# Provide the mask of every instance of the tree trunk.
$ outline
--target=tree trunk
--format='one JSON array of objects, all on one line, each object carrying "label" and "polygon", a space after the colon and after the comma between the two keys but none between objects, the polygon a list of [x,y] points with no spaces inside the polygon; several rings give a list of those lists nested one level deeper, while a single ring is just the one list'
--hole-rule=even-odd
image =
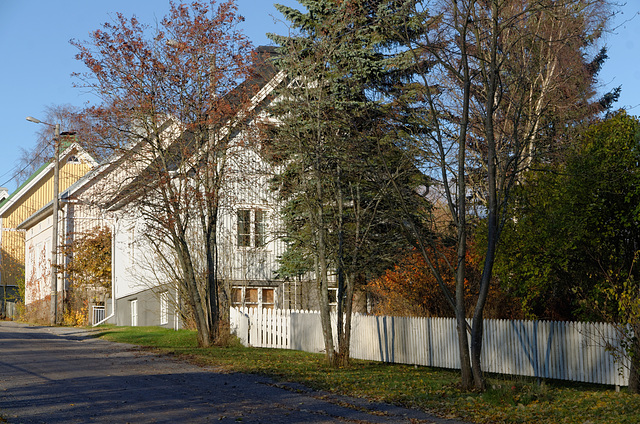
[{"label": "tree trunk", "polygon": [[[456,273],[456,306],[455,310],[456,314],[459,348],[461,376],[461,384],[462,390],[470,390],[473,385],[472,369],[471,364],[467,334],[466,311],[464,300],[465,291],[466,267],[466,203],[465,196],[463,195],[458,197],[459,203],[458,230],[458,249]],[[465,193],[465,186],[464,179],[462,179],[460,192]],[[458,153],[463,156],[463,152]],[[459,162],[463,163],[464,159]]]},{"label": "tree trunk", "polygon": [[[457,239],[458,245],[458,249],[456,271],[456,291],[455,296],[456,306],[455,308],[458,334],[461,376],[461,384],[462,390],[471,390],[473,383],[472,372],[467,334],[466,311],[464,300],[465,291],[466,267],[466,244],[467,240],[466,233],[466,201],[465,197],[466,187],[464,175],[464,159],[465,155],[464,148],[464,143],[460,141],[459,162],[461,173],[459,177],[460,185],[458,200],[459,207],[457,220],[458,232]],[[461,133],[461,140],[466,140],[466,127]]]},{"label": "tree trunk", "polygon": [[498,213],[497,156],[494,126],[494,112],[497,108],[496,101],[496,96],[498,80],[498,63],[497,59],[498,49],[499,15],[497,4],[494,0],[491,4],[492,12],[492,28],[488,67],[485,75],[487,88],[485,111],[484,134],[487,147],[487,194],[488,224],[487,247],[481,281],[480,292],[476,304],[472,324],[472,340],[471,344],[472,368],[475,388],[481,391],[485,390],[486,385],[481,366],[481,358],[483,331],[483,311],[487,299],[498,236],[498,226],[497,217]]},{"label": "tree trunk", "polygon": [[[461,374],[461,386],[463,390],[470,390],[473,384],[472,373],[467,334],[466,312],[464,302],[466,270],[467,227],[466,220],[467,211],[466,204],[466,153],[467,131],[469,123],[469,109],[471,90],[471,78],[469,70],[468,58],[464,42],[461,51],[461,58],[464,81],[462,118],[460,126],[458,145],[458,173],[457,178],[459,186],[457,193],[457,200],[458,210],[455,219],[457,226],[457,244],[458,251],[456,269],[456,313],[459,347]],[[467,23],[463,23],[461,33],[462,37],[466,42],[466,27]],[[449,206],[453,210],[453,205]]]},{"label": "tree trunk", "polygon": [[630,393],[636,394],[640,394],[640,376],[638,372],[638,359],[632,358],[630,368],[629,380],[629,384],[628,389]]},{"label": "tree trunk", "polygon": [[213,343],[217,345],[225,345],[229,342],[230,332],[230,323],[229,312],[230,304],[228,299],[226,287],[220,284],[218,273],[217,228],[217,220],[218,212],[217,206],[209,212],[211,218],[208,224],[208,230],[206,250],[207,269],[208,307],[209,325],[212,336]]},{"label": "tree trunk", "polygon": [[[464,290],[456,290],[456,316],[459,347],[461,378],[461,387],[463,391],[470,390],[473,386],[473,380],[467,333],[467,326],[465,314],[464,297]],[[464,285],[464,279],[461,284]]]},{"label": "tree trunk", "polygon": [[338,348],[336,362],[336,366],[347,366],[349,362],[349,357],[352,302],[352,290],[349,290],[351,279],[345,275],[344,238],[344,224],[343,195],[341,179],[341,170],[338,164],[336,187],[338,210],[338,276],[337,305],[337,324]]},{"label": "tree trunk", "polygon": [[481,310],[478,317],[474,316],[472,323],[471,340],[471,360],[474,384],[476,390],[485,391],[486,385],[481,364],[482,339],[483,337],[483,323],[482,312]]},{"label": "tree trunk", "polygon": [[197,339],[199,347],[212,347],[214,340],[212,330],[209,324],[208,315],[205,310],[205,303],[202,299],[198,287],[196,276],[186,242],[185,234],[182,234],[181,240],[177,243],[180,247],[178,251],[179,258],[185,280],[184,285],[186,290],[187,300],[193,314],[197,331]]},{"label": "tree trunk", "polygon": [[350,357],[350,349],[351,331],[353,308],[353,299],[355,287],[355,276],[351,275],[346,275],[346,289],[344,297],[344,307],[343,311],[344,317],[344,327],[339,336],[338,343],[338,351],[337,366],[345,366],[349,365]]},{"label": "tree trunk", "polygon": [[633,325],[634,337],[632,344],[630,359],[630,367],[629,382],[628,389],[630,393],[640,394],[640,375],[639,371],[640,365],[640,340],[637,335],[640,335],[640,324]]},{"label": "tree trunk", "polygon": [[322,228],[319,232],[319,246],[318,259],[319,275],[317,276],[318,284],[320,310],[322,330],[326,354],[327,362],[333,366],[336,364],[336,354],[333,341],[333,333],[331,323],[330,307],[328,297],[328,275],[327,264],[322,233]]},{"label": "tree trunk", "polygon": [[[318,290],[321,320],[323,336],[327,360],[331,365],[335,365],[336,355],[333,340],[330,309],[328,294],[328,267],[326,255],[324,219],[322,205],[319,204],[317,214],[318,223],[317,242],[317,249],[318,265],[316,271],[316,277],[318,284]],[[320,180],[317,181],[317,188],[321,193],[321,187],[318,187],[322,184]]]}]

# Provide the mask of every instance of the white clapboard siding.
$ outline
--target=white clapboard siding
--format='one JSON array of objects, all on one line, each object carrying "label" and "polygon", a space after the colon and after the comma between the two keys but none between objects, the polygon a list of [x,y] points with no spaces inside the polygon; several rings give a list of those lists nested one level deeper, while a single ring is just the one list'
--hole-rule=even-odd
[{"label": "white clapboard siding", "polygon": [[[619,348],[618,333],[614,325],[602,323],[502,320],[484,320],[483,346],[481,361],[484,372],[624,386],[628,384],[628,364],[618,362],[611,353],[611,347]],[[456,320],[452,318],[420,318],[375,316],[354,314],[352,318],[351,357],[359,359],[456,369],[460,368]],[[231,314],[233,328],[244,344],[249,346],[283,348],[314,352],[324,352],[324,346],[319,312],[313,311],[287,311],[232,308]],[[334,343],[336,335],[336,318],[334,313],[332,317]]]}]

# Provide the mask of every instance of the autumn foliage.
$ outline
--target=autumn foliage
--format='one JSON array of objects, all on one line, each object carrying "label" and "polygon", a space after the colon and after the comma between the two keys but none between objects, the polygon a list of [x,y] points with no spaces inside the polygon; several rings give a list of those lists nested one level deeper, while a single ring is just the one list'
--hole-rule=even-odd
[{"label": "autumn foliage", "polygon": [[158,283],[177,282],[185,306],[194,317],[200,346],[207,347],[228,339],[229,312],[227,283],[220,278],[222,262],[218,258],[221,239],[218,230],[223,205],[235,202],[231,178],[241,179],[235,171],[242,164],[237,135],[246,127],[259,77],[271,78],[270,73],[257,76],[258,60],[251,43],[238,27],[244,19],[238,13],[234,0],[210,1],[184,3],[171,1],[169,14],[153,27],[120,14],[91,33],[88,41],[71,41],[79,49],[76,58],[84,64],[88,72],[76,74],[76,85],[96,95],[101,104],[86,109],[101,142],[114,160],[114,184],[105,183],[106,192],[91,200],[103,208],[128,214],[144,223],[144,242],[149,244],[158,256],[154,270]]},{"label": "autumn foliage", "polygon": [[[448,303],[434,276],[429,269],[422,255],[415,250],[396,264],[393,268],[386,271],[383,275],[369,283],[367,288],[374,301],[373,311],[376,315],[429,317],[455,317],[454,310]],[[467,312],[472,310],[478,294],[481,271],[480,257],[474,250],[474,245],[469,245],[466,256],[467,277],[465,281],[465,304]],[[492,284],[489,292],[490,306],[486,311],[487,318],[520,318],[521,314],[518,308],[518,304],[508,297],[505,293],[501,292],[497,284]],[[433,263],[438,266],[445,282],[451,292],[455,292],[455,277],[453,272],[447,272],[447,268],[455,263],[456,251],[454,246],[441,243],[440,250],[433,257]]]},{"label": "autumn foliage", "polygon": [[60,247],[67,258],[65,265],[61,267],[65,273],[72,288],[66,292],[64,302],[64,310],[62,318],[64,324],[73,326],[86,325],[89,321],[88,311],[90,303],[103,304],[111,288],[111,239],[112,235],[110,229],[106,227],[96,227],[91,232],[77,234],[73,241]]},{"label": "autumn foliage", "polygon": [[70,258],[68,265],[64,269],[72,283],[73,287],[80,289],[109,290],[111,287],[111,232],[109,228],[101,227],[93,230],[92,232],[78,235],[74,242],[68,245],[63,246],[63,250]]}]

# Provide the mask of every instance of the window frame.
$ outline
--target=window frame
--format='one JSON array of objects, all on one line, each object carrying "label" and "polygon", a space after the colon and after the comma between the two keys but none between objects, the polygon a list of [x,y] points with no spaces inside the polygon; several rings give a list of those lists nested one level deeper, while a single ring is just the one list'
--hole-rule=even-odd
[{"label": "window frame", "polygon": [[131,326],[134,327],[138,326],[138,300],[133,298],[130,302],[131,323]]},{"label": "window frame", "polygon": [[251,247],[251,209],[238,209],[236,215],[236,229],[237,241],[236,246],[242,248],[246,248]]},{"label": "window frame", "polygon": [[[262,309],[276,309],[277,289],[278,288],[269,286],[232,286],[231,302],[231,306],[238,307],[244,307]],[[257,295],[255,299],[251,299],[250,293],[253,293],[254,289]],[[271,293],[270,300],[268,293]],[[236,296],[238,292],[240,296]]]},{"label": "window frame", "polygon": [[254,247],[257,248],[264,247],[266,244],[266,211],[262,209],[254,209]]},{"label": "window frame", "polygon": [[255,249],[264,248],[267,244],[266,238],[267,228],[267,210],[260,208],[241,208],[236,211],[236,247],[246,249],[252,248]]}]

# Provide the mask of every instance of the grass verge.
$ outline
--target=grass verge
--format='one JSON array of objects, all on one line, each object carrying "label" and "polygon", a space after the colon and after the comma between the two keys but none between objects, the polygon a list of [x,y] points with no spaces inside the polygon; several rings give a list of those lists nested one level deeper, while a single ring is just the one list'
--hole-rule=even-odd
[{"label": "grass verge", "polygon": [[282,381],[299,382],[311,388],[419,408],[449,418],[455,418],[480,423],[565,423],[569,424],[622,423],[640,423],[640,396],[616,391],[611,387],[551,381],[540,385],[534,380],[518,377],[493,376],[488,379],[490,389],[483,393],[461,392],[458,387],[459,375],[457,371],[355,360],[349,367],[336,369],[327,366],[323,355],[289,350],[247,348],[239,345],[231,347],[202,349],[197,347],[195,331],[176,331],[155,327],[105,327],[96,335],[107,340],[134,344],[177,356],[198,364],[218,367],[221,371],[250,373],[266,375]]}]

